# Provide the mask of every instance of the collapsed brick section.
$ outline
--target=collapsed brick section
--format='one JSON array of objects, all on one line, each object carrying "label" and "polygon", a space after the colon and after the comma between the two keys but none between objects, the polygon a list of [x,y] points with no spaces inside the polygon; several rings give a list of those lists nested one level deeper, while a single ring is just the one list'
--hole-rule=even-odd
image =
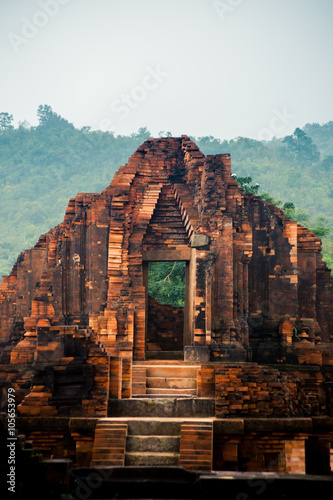
[{"label": "collapsed brick section", "polygon": [[[63,369],[69,376],[71,368],[62,346],[67,330],[76,327],[78,342],[91,354],[96,347],[100,350],[97,356],[75,351],[72,362],[81,381],[77,388],[82,414],[89,414],[92,407],[104,413],[110,393],[130,397],[131,360],[145,360],[147,340],[147,267],[150,260],[181,260],[187,263],[186,294],[182,346],[208,346],[212,360],[269,363],[315,364],[321,366],[333,365],[332,333],[333,327],[333,281],[320,253],[321,242],[315,235],[288,218],[280,209],[252,195],[245,195],[232,176],[230,154],[204,156],[186,135],[179,138],[150,139],[140,146],[125,166],[121,167],[108,187],[99,194],[79,194],[69,202],[63,222],[41,237],[35,246],[21,254],[8,277],[4,277],[0,289],[0,338],[2,343],[1,364],[21,367],[17,373],[6,371],[5,381],[26,379],[22,392],[22,409],[29,407],[28,380],[33,381],[36,369],[33,365],[44,351],[44,367],[52,367],[56,378]],[[57,394],[41,381],[31,386],[31,394],[44,392],[45,409]],[[87,397],[93,394],[93,384],[105,387],[93,405]],[[90,362],[92,369],[85,368]]]}]

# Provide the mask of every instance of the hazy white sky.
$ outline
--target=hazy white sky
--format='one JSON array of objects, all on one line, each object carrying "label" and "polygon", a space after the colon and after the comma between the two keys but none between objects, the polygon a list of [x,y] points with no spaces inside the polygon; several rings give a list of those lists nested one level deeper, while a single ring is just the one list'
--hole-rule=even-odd
[{"label": "hazy white sky", "polygon": [[37,109],[40,104],[46,104],[77,127],[90,126],[95,129],[112,130],[119,134],[131,134],[146,125],[154,137],[163,129],[177,136],[183,134],[198,136],[211,135],[224,139],[244,136],[262,139],[289,134],[298,126],[314,122],[324,123],[333,119],[333,79],[332,60],[333,38],[333,0],[23,0],[0,0],[1,76],[0,111],[12,113],[16,123],[26,120],[32,125],[37,124]]}]

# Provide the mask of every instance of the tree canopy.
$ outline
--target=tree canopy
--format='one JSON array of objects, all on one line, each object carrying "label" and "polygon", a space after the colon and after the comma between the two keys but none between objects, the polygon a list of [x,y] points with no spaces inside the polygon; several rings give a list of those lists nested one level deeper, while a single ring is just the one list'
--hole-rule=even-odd
[{"label": "tree canopy", "polygon": [[301,164],[311,164],[311,165],[319,160],[320,156],[319,152],[317,148],[310,137],[302,130],[300,128],[296,128],[293,134],[285,137],[282,141],[286,147],[286,155],[290,157],[290,159],[295,161]]},{"label": "tree canopy", "polygon": [[12,125],[13,119],[13,115],[10,114],[6,112],[1,112],[0,115],[0,131],[2,132],[10,130],[14,128],[13,123]]},{"label": "tree canopy", "polygon": [[179,307],[184,307],[185,301],[185,262],[181,261],[176,262],[150,262],[148,270],[148,293],[162,304],[170,304]]},{"label": "tree canopy", "polygon": [[[124,136],[83,127],[79,129],[55,112],[47,105],[40,105],[37,111],[39,126],[30,126],[25,122],[13,127],[13,116],[7,112],[0,113],[0,227],[1,231],[0,248],[0,277],[9,273],[19,254],[34,245],[40,236],[63,220],[68,200],[79,192],[99,192],[109,184],[120,165],[124,165],[139,145],[152,135],[145,126],[129,136]],[[333,244],[332,240],[333,214],[332,208],[333,190],[333,152],[331,148],[333,133],[333,122],[323,125],[311,124],[283,139],[268,141],[261,141],[240,137],[229,141],[215,138],[211,136],[192,138],[204,154],[231,153],[233,173],[246,192],[251,192],[279,206],[286,211],[287,215],[313,230],[323,239],[324,260],[333,268]],[[169,136],[171,132],[160,131],[160,136]]]}]

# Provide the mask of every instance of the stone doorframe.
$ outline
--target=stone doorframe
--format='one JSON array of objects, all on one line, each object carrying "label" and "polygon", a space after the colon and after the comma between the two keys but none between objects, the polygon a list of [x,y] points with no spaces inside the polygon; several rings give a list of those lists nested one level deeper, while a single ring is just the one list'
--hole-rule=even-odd
[{"label": "stone doorframe", "polygon": [[186,263],[185,274],[185,294],[184,317],[183,344],[183,351],[187,345],[188,346],[192,345],[193,341],[194,302],[193,298],[195,295],[195,267],[194,262],[195,260],[194,249],[188,248],[186,249],[176,250],[148,250],[143,252],[143,280],[146,293],[146,298],[145,302],[146,312],[145,316],[146,320],[145,335],[145,340],[147,344],[148,318],[148,266],[149,262],[153,262],[180,261]]}]

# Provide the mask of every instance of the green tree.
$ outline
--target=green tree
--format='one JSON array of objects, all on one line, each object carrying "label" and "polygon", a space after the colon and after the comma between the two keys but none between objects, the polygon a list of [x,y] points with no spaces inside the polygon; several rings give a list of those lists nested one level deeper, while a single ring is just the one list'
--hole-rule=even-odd
[{"label": "green tree", "polygon": [[288,215],[291,219],[295,220],[301,224],[306,227],[308,226],[310,217],[309,214],[303,209],[298,207],[294,210],[293,214]]},{"label": "green tree", "polygon": [[131,137],[137,139],[142,142],[146,141],[151,135],[147,127],[142,127],[137,131],[139,132],[131,134]]},{"label": "green tree", "polygon": [[150,262],[148,270],[148,293],[162,304],[170,304],[179,307],[183,307],[185,300],[185,262],[180,261],[178,262]]},{"label": "green tree", "polygon": [[329,155],[329,156],[324,157],[320,164],[320,168],[328,172],[329,172],[333,170],[333,155]]},{"label": "green tree", "polygon": [[315,144],[313,142],[311,138],[307,136],[305,132],[299,128],[296,128],[293,134],[284,138],[282,142],[285,144],[287,151],[291,158],[303,164],[306,163],[312,164],[318,161],[320,157],[320,155]]},{"label": "green tree", "polygon": [[322,156],[333,155],[333,143],[332,139],[333,135],[333,121],[331,121],[321,125],[317,123],[310,124],[306,124],[303,128],[304,132],[310,137],[316,145]]},{"label": "green tree", "polygon": [[232,175],[238,184],[239,186],[243,188],[245,193],[257,195],[260,187],[258,183],[254,184],[252,184],[252,177],[248,176],[243,177],[239,177],[235,174],[232,174]]},{"label": "green tree", "polygon": [[47,105],[40,105],[37,110],[37,114],[39,121],[39,127],[50,127],[54,128],[56,127],[60,128],[65,126],[66,127],[74,128],[73,125],[52,110],[51,106]]},{"label": "green tree", "polygon": [[160,131],[158,135],[158,136],[162,138],[165,137],[172,137],[172,133],[170,131],[164,132],[166,131]]},{"label": "green tree", "polygon": [[264,191],[260,193],[260,196],[262,200],[273,204],[277,206],[281,206],[282,203],[281,200],[276,200],[269,192],[265,191]]},{"label": "green tree", "polygon": [[10,114],[6,112],[1,112],[0,115],[0,131],[6,131],[14,128],[12,123],[13,121],[13,115]]},{"label": "green tree", "polygon": [[310,230],[320,238],[323,238],[327,236],[331,233],[331,226],[330,228],[328,219],[322,216],[320,216],[316,218],[316,219],[313,226],[310,227]]},{"label": "green tree", "polygon": [[290,202],[287,202],[283,204],[282,209],[287,216],[291,219],[294,219],[295,215],[295,207],[294,203]]},{"label": "green tree", "polygon": [[40,126],[44,126],[48,124],[48,122],[52,119],[53,113],[51,106],[47,105],[41,105],[38,107],[37,114],[39,120],[39,124]]}]

